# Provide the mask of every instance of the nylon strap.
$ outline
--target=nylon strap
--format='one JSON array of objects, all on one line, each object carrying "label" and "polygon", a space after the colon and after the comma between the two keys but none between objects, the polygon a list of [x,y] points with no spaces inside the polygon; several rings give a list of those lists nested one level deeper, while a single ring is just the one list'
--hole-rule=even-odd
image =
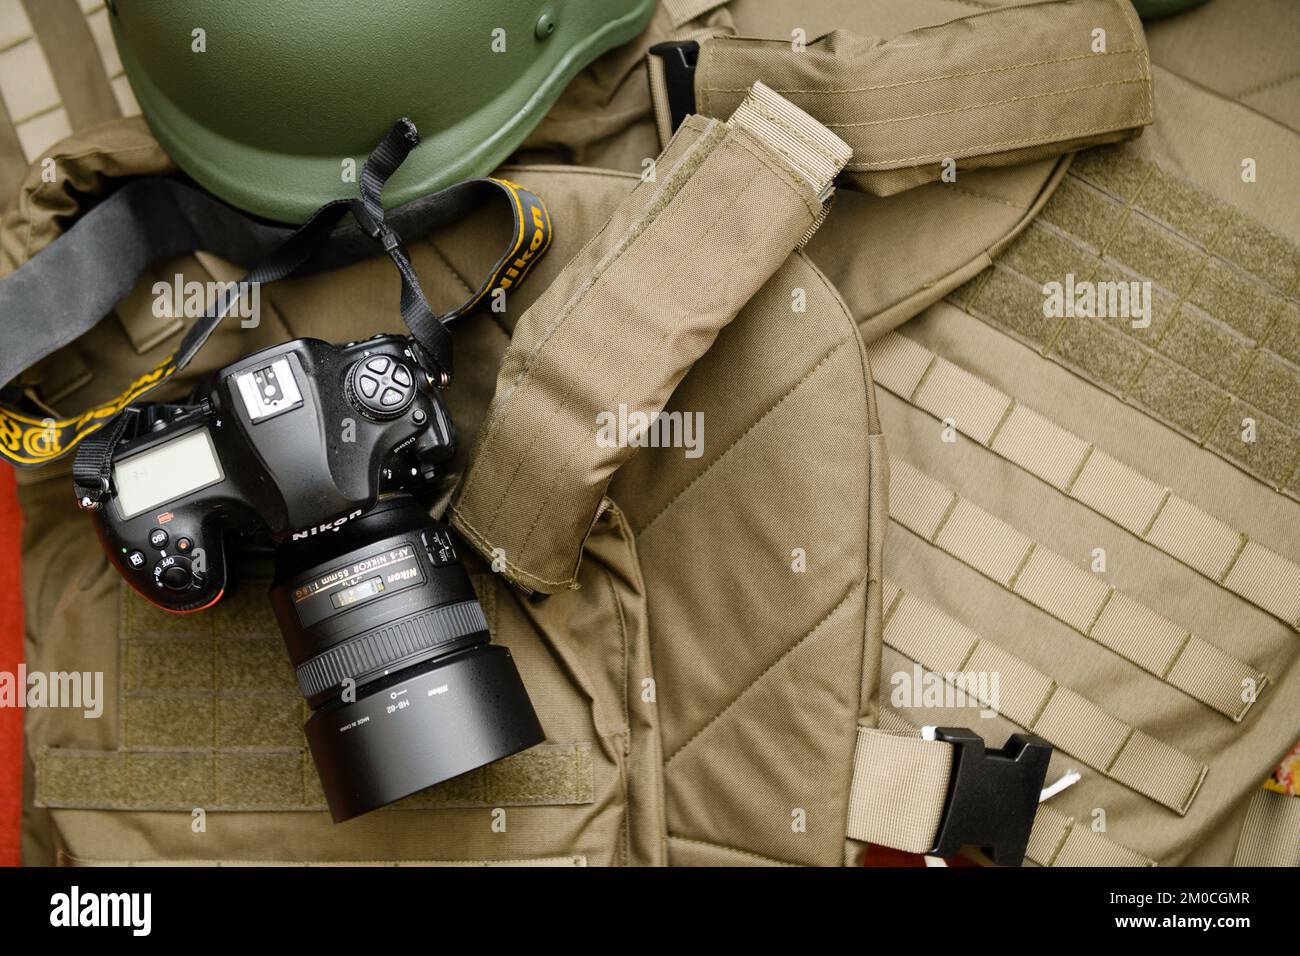
[{"label": "nylon strap", "polygon": [[1039,866],[1136,867],[1153,867],[1158,865],[1156,861],[1093,830],[1090,821],[1082,821],[1049,805],[1040,805],[1027,845],[1026,858]]},{"label": "nylon strap", "polygon": [[75,493],[78,499],[90,503],[100,502],[111,488],[110,474],[112,453],[118,443],[132,424],[138,411],[129,405],[102,428],[92,432],[79,443],[73,464],[72,475]]},{"label": "nylon strap", "polygon": [[847,835],[851,838],[913,853],[927,853],[934,847],[946,800],[953,759],[953,746],[945,741],[925,741],[913,731],[907,734],[859,726],[854,756],[854,769],[849,808]]},{"label": "nylon strap", "polygon": [[[362,200],[336,200],[322,206],[268,258],[256,266],[238,283],[223,287],[212,308],[188,330],[171,364],[176,372],[186,367],[218,326],[252,286],[274,282],[294,272],[324,242],[332,229],[350,208],[369,236],[382,244],[402,276],[400,312],[424,357],[439,373],[444,384],[452,379],[451,334],[431,312],[408,256],[395,233],[385,225],[381,194],[385,183],[420,140],[413,122],[404,118],[396,122],[364,164],[360,185]],[[72,469],[75,494],[83,506],[101,503],[109,493],[113,449],[124,432],[127,415],[119,415],[94,436],[100,440],[80,443]]]},{"label": "nylon strap", "polygon": [[[847,837],[912,853],[926,853],[934,846],[946,798],[953,756],[951,743],[922,740],[914,726],[892,710],[881,709],[879,729],[859,726],[849,804]],[[1112,840],[1049,805],[1040,805],[1034,818],[1025,858],[1041,866],[1154,866],[1156,862]]]},{"label": "nylon strap", "polygon": [[[346,211],[346,204],[342,201],[329,204],[316,212],[311,219],[292,234],[272,256],[255,267],[239,282],[222,288],[213,306],[185,334],[176,353],[166,361],[170,370],[152,384],[157,384],[186,367],[222,321],[244,296],[252,285],[272,282],[293,272],[325,238]],[[85,504],[100,503],[109,494],[112,453],[132,416],[129,403],[118,413],[101,420],[100,428],[78,443],[72,471],[75,496]]]},{"label": "nylon strap", "polygon": [[401,275],[400,312],[405,323],[428,360],[441,372],[445,381],[449,381],[453,372],[451,334],[431,309],[423,292],[414,268],[396,233],[386,225],[382,197],[383,185],[420,141],[414,123],[404,118],[394,126],[366,160],[360,179],[361,199],[349,203],[354,215],[368,234],[382,245]]},{"label": "nylon strap", "polygon": [[[128,183],[81,217],[74,226],[0,283],[0,382],[8,381],[35,362],[88,331],[130,291],[147,269],[185,252],[202,250],[253,269],[239,284],[227,288],[207,315],[194,323],[177,350],[111,400],[70,418],[32,414],[12,404],[0,402],[0,458],[18,467],[38,466],[62,457],[132,403],[182,369],[222,319],[246,292],[250,282],[271,282],[292,272],[307,274],[337,268],[375,255],[375,241],[360,222],[337,223],[352,207],[348,199],[321,208],[308,223],[296,229],[251,218],[205,193],[171,179],[150,178]],[[432,359],[446,343],[434,329],[474,310],[498,290],[508,290],[522,281],[549,246],[552,226],[541,198],[505,179],[484,178],[466,181],[393,210],[378,222],[387,254],[404,259],[402,303],[433,350]],[[479,287],[465,302],[430,325],[424,313],[428,308],[399,242],[387,249],[394,236],[412,240],[467,216],[492,198],[505,198],[514,223],[509,244]],[[366,186],[373,191],[380,169]],[[87,477],[96,486],[97,472]]]}]

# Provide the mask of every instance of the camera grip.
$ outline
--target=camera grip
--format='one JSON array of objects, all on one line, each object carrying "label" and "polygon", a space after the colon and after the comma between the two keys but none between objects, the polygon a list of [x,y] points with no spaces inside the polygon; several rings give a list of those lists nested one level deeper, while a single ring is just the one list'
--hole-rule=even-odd
[{"label": "camera grip", "polygon": [[145,520],[145,516],[125,522],[116,523],[108,520],[101,510],[94,515],[94,525],[111,563],[133,589],[159,608],[174,613],[187,613],[208,608],[221,599],[228,581],[224,534],[211,520],[194,522],[192,515],[167,513]]}]

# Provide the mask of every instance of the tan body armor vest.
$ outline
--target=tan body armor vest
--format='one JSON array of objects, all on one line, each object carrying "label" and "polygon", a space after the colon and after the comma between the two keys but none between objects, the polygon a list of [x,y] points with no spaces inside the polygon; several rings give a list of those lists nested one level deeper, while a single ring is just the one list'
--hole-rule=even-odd
[{"label": "tan body armor vest", "polygon": [[[501,313],[482,311],[457,329],[459,378],[448,396],[462,437],[450,520],[478,553],[469,567],[496,641],[511,648],[547,734],[547,743],[337,827],[331,824],[300,732],[304,711],[252,558],[239,591],[207,613],[175,618],[144,604],[119,582],[71,500],[66,463],[20,474],[29,668],[103,672],[104,715],[30,710],[27,859],[79,863],[837,864],[858,859],[864,842],[927,853],[940,837],[960,748],[920,734],[921,726],[971,726],[992,746],[1027,731],[1054,745],[1048,783],[1076,770],[1082,780],[1038,806],[1025,857],[1036,866],[1294,862],[1298,799],[1258,787],[1297,738],[1296,627],[1300,627],[1299,422],[1300,213],[1279,180],[1300,158],[1297,118],[1247,110],[1237,77],[1217,77],[1213,93],[1180,77],[1199,33],[1169,21],[1168,70],[1153,66],[1141,25],[1123,0],[1019,4],[974,15],[959,2],[782,4],[672,0],[639,41],[606,56],[577,79],[504,174],[547,199],[556,232],[552,249]],[[222,327],[173,390],[249,352],[299,334],[338,342],[394,327],[395,275],[379,260],[266,288],[260,328]],[[49,243],[85,200],[125,177],[174,171],[140,119],[117,119],[50,148],[58,180],[44,182],[37,152],[0,235],[7,271]],[[154,317],[147,282],[98,328],[25,376],[23,387],[63,412],[102,401],[169,350],[183,323]],[[433,307],[451,307],[497,245],[496,225],[474,217],[411,248]],[[620,409],[704,423],[698,447],[607,447],[591,439],[599,414]],[[1150,316],[1045,313],[1046,285],[1136,283]],[[650,45],[697,39],[696,115],[672,128]],[[201,280],[238,278],[235,268],[200,252],[163,271]],[[1241,179],[1244,149],[1261,174]]]}]

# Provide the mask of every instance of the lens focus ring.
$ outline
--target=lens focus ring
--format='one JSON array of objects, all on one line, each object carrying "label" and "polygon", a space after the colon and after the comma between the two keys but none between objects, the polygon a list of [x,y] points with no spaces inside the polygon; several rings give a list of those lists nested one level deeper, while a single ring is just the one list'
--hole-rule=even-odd
[{"label": "lens focus ring", "polygon": [[470,600],[437,607],[352,638],[326,650],[300,665],[295,672],[303,695],[310,701],[336,688],[347,678],[360,681],[374,673],[402,666],[438,647],[489,629],[479,601]]}]

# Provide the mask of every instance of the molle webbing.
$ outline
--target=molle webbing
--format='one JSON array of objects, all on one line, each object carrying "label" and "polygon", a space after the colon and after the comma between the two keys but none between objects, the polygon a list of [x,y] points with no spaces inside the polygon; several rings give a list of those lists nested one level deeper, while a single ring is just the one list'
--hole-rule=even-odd
[{"label": "molle webbing", "polygon": [[1265,674],[1144,605],[960,495],[907,462],[896,458],[891,459],[891,517],[895,522],[1087,637],[1230,719],[1240,721],[1269,682]]},{"label": "molle webbing", "polygon": [[78,130],[122,116],[138,115],[140,110],[124,72],[112,36],[109,11],[100,0],[81,0],[75,5],[62,3],[6,4],[0,16],[5,35],[0,47],[0,93],[8,128],[0,138],[0,168],[6,188],[17,181],[25,167],[37,161],[49,147]]},{"label": "molle webbing", "polygon": [[1040,805],[1031,831],[1026,853],[1026,859],[1040,866],[1079,867],[1155,867],[1157,862],[1093,830],[1090,821],[1080,822],[1074,817],[1046,805]]},{"label": "molle webbing", "polygon": [[[990,642],[951,617],[887,580],[884,584],[886,612],[884,643],[932,672],[943,676],[954,688],[1036,734],[1098,772],[1182,815],[1188,810],[1208,770],[1205,764],[1104,711],[1101,707]],[[998,674],[996,695],[987,687],[982,689],[966,675]]]},{"label": "molle webbing", "polygon": [[[934,846],[945,803],[953,759],[951,743],[923,740],[912,725],[893,711],[882,708],[879,729],[859,726],[854,761],[854,772],[847,829],[849,838],[914,853],[926,853]],[[1047,805],[1039,805],[1026,848],[1026,859],[1041,866],[1155,866],[1152,860],[1076,822],[1074,818]]]},{"label": "molle webbing", "polygon": [[1095,144],[1127,139],[1152,120],[1151,70],[1140,22],[1126,0],[1069,0],[992,10],[886,40],[836,31],[794,50],[790,39],[713,38],[701,43],[695,78],[696,108],[700,114],[716,117],[730,115],[755,79],[763,82],[841,136],[855,154],[846,168],[848,182],[870,193],[886,196],[940,177],[944,160],[954,160],[961,169],[1024,163]]},{"label": "molle webbing", "polygon": [[648,178],[621,204],[604,228],[520,319],[498,375],[495,397],[483,425],[468,475],[452,508],[453,524],[511,580],[527,590],[548,593],[573,586],[583,543],[613,473],[637,450],[628,442],[599,442],[600,423],[605,416],[657,415],[682,377],[817,222],[830,181],[851,155],[840,139],[758,83],[728,123],[693,119],[676,135]]},{"label": "molle webbing", "polygon": [[898,333],[889,333],[868,347],[876,383],[892,393],[941,420],[952,420],[959,431],[1230,591],[1279,619],[1295,630],[1300,630],[1300,566],[1098,448],[914,341]]}]

